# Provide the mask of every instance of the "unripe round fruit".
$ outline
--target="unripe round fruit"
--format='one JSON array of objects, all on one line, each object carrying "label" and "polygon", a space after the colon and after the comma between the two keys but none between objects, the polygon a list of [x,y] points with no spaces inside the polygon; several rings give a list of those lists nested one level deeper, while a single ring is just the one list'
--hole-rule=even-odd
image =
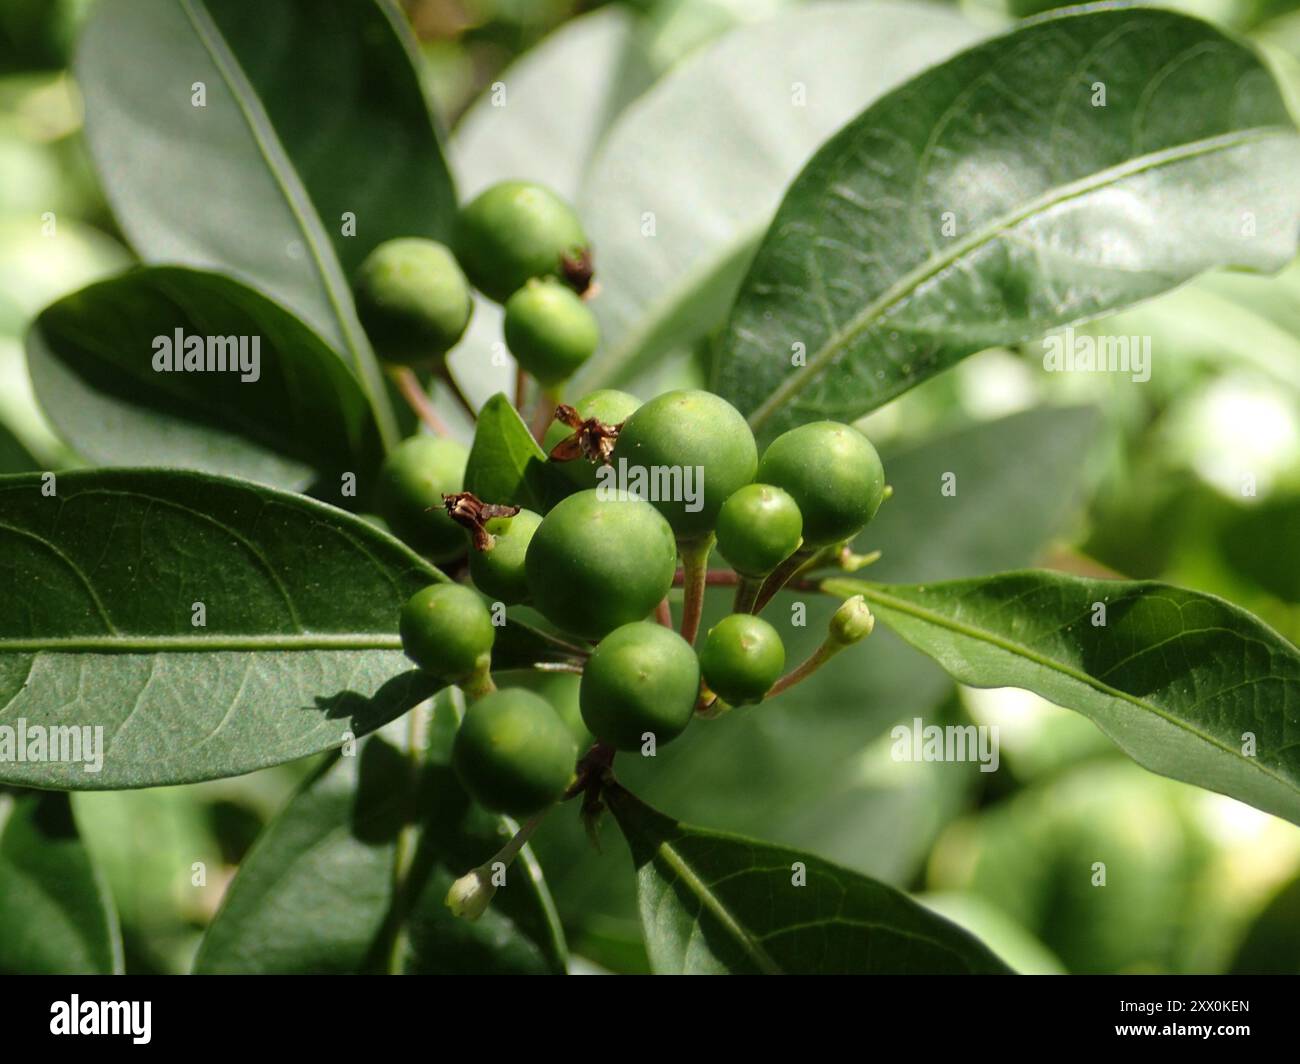
[{"label": "unripe round fruit", "polygon": [[407,439],[391,451],[380,468],[375,494],[376,509],[395,534],[414,549],[436,561],[444,561],[460,556],[466,549],[465,531],[446,514],[442,495],[461,491],[468,457],[468,449],[455,441],[423,435]]},{"label": "unripe round fruit", "polygon": [[466,791],[484,808],[520,818],[535,814],[559,798],[573,777],[578,747],[565,723],[545,699],[529,691],[512,688],[495,691],[469,706],[453,743],[452,766]]},{"label": "unripe round fruit", "polygon": [[[584,420],[594,418],[609,427],[620,425],[640,406],[640,400],[628,393],[612,389],[602,389],[591,393],[573,404],[578,413]],[[597,474],[601,466],[584,458],[578,458],[568,461],[550,463],[559,469],[569,481],[581,488],[594,488],[597,484]],[[548,428],[541,447],[549,455],[552,449],[563,440],[572,435],[574,430],[561,422],[553,421]]]},{"label": "unripe round fruit", "polygon": [[758,468],[757,480],[781,487],[794,498],[802,514],[804,549],[816,549],[853,538],[874,516],[883,498],[885,483],[883,467],[875,449],[866,436],[851,426],[829,420],[805,424],[781,435],[769,445]]},{"label": "unripe round fruit", "polygon": [[473,307],[469,284],[450,250],[438,242],[421,238],[398,238],[378,245],[364,260],[357,273],[354,286],[358,314],[371,341],[382,358],[399,363],[419,363],[439,359],[457,343],[467,327]]},{"label": "unripe round fruit", "polygon": [[707,634],[699,656],[705,683],[724,701],[735,706],[759,702],[781,675],[785,662],[785,652],[782,640],[774,627],[759,617],[749,614],[731,614],[718,623]]},{"label": "unripe round fruit", "polygon": [[493,547],[484,551],[471,549],[469,555],[469,571],[474,584],[485,594],[508,605],[513,605],[524,601],[528,596],[525,562],[528,546],[543,518],[530,510],[522,510],[512,517],[488,519],[484,527],[494,540]]},{"label": "unripe round fruit", "polygon": [[575,740],[580,754],[589,749],[596,740],[582,719],[579,701],[580,676],[569,672],[556,672],[533,669],[513,669],[494,675],[498,687],[522,688],[542,696],[552,707],[568,727]]},{"label": "unripe round fruit", "polygon": [[526,572],[533,606],[556,626],[581,636],[597,639],[623,624],[644,618],[662,600],[671,586],[676,567],[676,549],[671,527],[653,507],[638,499],[602,498],[597,490],[579,492],[561,501],[545,517],[531,540],[526,557]]},{"label": "unripe round fruit", "polygon": [[699,694],[700,670],[694,650],[679,634],[658,623],[641,621],[617,628],[600,642],[588,660],[581,679],[580,702],[584,722],[594,735],[621,750],[640,749],[646,733],[653,733],[657,746],[670,741],[682,733],[691,720]]},{"label": "unripe round fruit", "polygon": [[719,513],[716,532],[718,551],[737,573],[747,576],[756,577],[768,574],[799,547],[802,534],[802,516],[793,498],[781,488],[769,484],[753,483],[739,489],[726,499]]},{"label": "unripe round fruit", "polygon": [[[625,459],[631,480],[634,469],[644,469],[651,476],[656,468],[680,471],[672,482],[686,486],[689,474],[699,495],[691,501],[681,497],[654,502],[681,538],[694,538],[713,531],[722,503],[734,492],[753,480],[757,463],[757,448],[745,418],[724,399],[701,390],[669,391],[642,405],[627,420],[616,443],[613,456],[615,465]],[[686,496],[686,490],[669,492],[676,496]],[[686,507],[701,504],[694,513]]]},{"label": "unripe round fruit", "polygon": [[524,181],[505,181],[488,188],[462,209],[457,219],[455,239],[456,255],[473,284],[492,299],[502,303],[531,278],[559,274],[563,257],[577,257],[587,248],[588,240],[573,209],[547,187]]},{"label": "unripe round fruit", "polygon": [[569,378],[595,351],[599,341],[599,330],[595,317],[578,295],[565,284],[553,278],[531,279],[506,300],[503,329],[507,346],[519,365],[546,387],[552,387]]},{"label": "unripe round fruit", "polygon": [[468,587],[448,583],[433,585],[415,593],[404,605],[400,615],[399,628],[404,652],[421,668],[441,678],[455,682],[470,676],[491,651],[495,634],[489,611],[478,594]]}]

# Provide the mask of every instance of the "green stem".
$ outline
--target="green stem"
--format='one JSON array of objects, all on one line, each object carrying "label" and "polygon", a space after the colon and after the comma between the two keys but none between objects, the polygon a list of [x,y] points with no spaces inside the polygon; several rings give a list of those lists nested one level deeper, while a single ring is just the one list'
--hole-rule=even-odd
[{"label": "green stem", "polygon": [[836,654],[847,645],[831,638],[824,642],[800,665],[776,682],[765,695],[765,699],[771,699],[813,674]]},{"label": "green stem", "polygon": [[428,742],[430,703],[424,702],[409,711],[406,739],[406,753],[408,772],[405,812],[403,823],[396,840],[392,875],[391,934],[387,968],[389,974],[401,974],[409,936],[407,919],[410,905],[409,890],[410,873],[418,841],[418,798]]},{"label": "green stem", "polygon": [[683,609],[681,623],[681,636],[693,646],[697,636],[701,618],[708,571],[707,562],[715,540],[712,533],[697,540],[679,541],[679,551],[683,565]]},{"label": "green stem", "polygon": [[770,601],[804,565],[817,555],[815,551],[796,550],[767,577],[762,586],[753,605],[752,612],[758,615]]},{"label": "green stem", "polygon": [[753,613],[756,600],[763,584],[764,579],[746,576],[740,576],[737,582],[735,595],[732,609],[732,613]]},{"label": "green stem", "polygon": [[475,670],[460,686],[465,695],[467,701],[472,703],[496,691],[496,687],[491,675],[491,662],[490,655],[485,654],[479,661]]}]

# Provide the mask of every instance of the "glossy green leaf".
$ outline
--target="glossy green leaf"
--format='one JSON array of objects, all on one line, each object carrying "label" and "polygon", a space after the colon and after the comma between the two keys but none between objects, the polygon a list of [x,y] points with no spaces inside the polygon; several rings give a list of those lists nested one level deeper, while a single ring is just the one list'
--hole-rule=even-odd
[{"label": "glossy green leaf", "polygon": [[78,762],[0,761],[0,780],[69,790],[152,786],[234,775],[341,745],[347,736],[371,731],[428,696],[431,684],[403,656],[396,630],[400,607],[409,595],[442,575],[389,536],[361,520],[309,499],[227,479],[172,471],[125,470],[61,473],[46,496],[39,475],[0,478],[0,724],[102,729],[102,770]]},{"label": "glossy green leaf", "polygon": [[803,5],[756,24],[736,29],[668,74],[623,112],[604,140],[587,177],[578,206],[594,246],[601,293],[591,304],[602,328],[603,346],[573,379],[572,394],[626,383],[672,348],[685,346],[722,324],[758,242],[790,181],[824,140],[885,91],[982,36],[982,31],[947,8],[919,3],[875,2]]},{"label": "glossy green leaf", "polygon": [[988,578],[922,585],[882,585],[847,579],[826,581],[823,586],[835,595],[863,594],[873,611],[909,643],[936,659],[957,681],[979,687],[1021,687],[1087,716],[1138,763],[1155,772],[1225,794],[1300,823],[1300,748],[1293,739],[1300,724],[1300,651],[1248,613],[1216,597],[1153,582],[1104,581],[1029,570]]},{"label": "glossy green leaf", "polygon": [[285,304],[348,359],[371,398],[385,436],[393,430],[381,377],[352,305],[347,276],[371,247],[393,236],[446,237],[454,211],[454,196],[414,62],[414,50],[402,14],[387,0],[293,0],[272,5],[250,5],[237,0],[108,0],[98,5],[81,38],[75,70],[85,98],[88,142],[116,216],[132,243],[146,260],[229,270]]},{"label": "glossy green leaf", "polygon": [[498,392],[480,410],[465,476],[465,488],[486,502],[520,506],[544,514],[557,489],[551,486],[552,471],[547,466],[545,453],[537,443],[507,397]]},{"label": "glossy green leaf", "polygon": [[638,876],[639,904],[651,962],[655,972],[679,974],[908,974],[912,973],[985,974],[1009,971],[995,956],[971,936],[894,889],[797,851],[682,825],[648,807],[616,785],[606,792],[609,805],[630,845]]},{"label": "glossy green leaf", "polygon": [[742,286],[715,363],[717,389],[746,413],[762,439],[818,417],[851,420],[984,347],[1031,339],[1054,327],[1094,317],[1156,295],[1215,265],[1275,271],[1295,255],[1300,216],[1300,142],[1275,83],[1254,53],[1202,22],[1160,10],[1087,7],[1032,22],[927,71],[869,108],[828,142],[792,184]]},{"label": "glossy green leaf", "polygon": [[0,973],[11,975],[56,974],[110,974],[122,971],[123,961],[116,915],[103,883],[79,835],[67,794],[54,792],[0,794]]},{"label": "glossy green leaf", "polygon": [[[304,488],[318,475],[369,474],[383,458],[378,433],[365,393],[345,363],[301,321],[255,290],[219,274],[172,267],[135,269],[61,299],[41,313],[28,336],[29,367],[39,401],[61,434],[86,459],[98,465],[166,465],[238,476],[287,488]],[[229,340],[219,353],[233,368],[201,372],[160,372],[155,366],[158,339],[166,339],[179,363],[178,329],[184,338]],[[252,372],[235,370],[241,341]]]}]

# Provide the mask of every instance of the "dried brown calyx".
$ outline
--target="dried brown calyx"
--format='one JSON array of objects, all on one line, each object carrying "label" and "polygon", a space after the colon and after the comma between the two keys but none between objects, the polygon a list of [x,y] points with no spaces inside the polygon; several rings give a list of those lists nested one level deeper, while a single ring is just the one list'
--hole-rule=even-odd
[{"label": "dried brown calyx", "polygon": [[481,552],[492,549],[494,538],[486,529],[486,522],[494,518],[511,517],[520,512],[520,507],[516,506],[486,503],[469,491],[443,495],[443,503],[450,518],[470,532],[474,549]]},{"label": "dried brown calyx", "polygon": [[563,281],[579,295],[585,295],[591,286],[594,275],[594,266],[591,248],[584,247],[571,255],[566,253],[560,257],[560,274]]},{"label": "dried brown calyx", "polygon": [[593,463],[608,464],[623,423],[608,425],[595,418],[583,419],[574,407],[561,403],[555,410],[553,419],[562,423],[572,429],[573,433],[554,446],[548,456],[553,460],[562,462],[583,458]]}]

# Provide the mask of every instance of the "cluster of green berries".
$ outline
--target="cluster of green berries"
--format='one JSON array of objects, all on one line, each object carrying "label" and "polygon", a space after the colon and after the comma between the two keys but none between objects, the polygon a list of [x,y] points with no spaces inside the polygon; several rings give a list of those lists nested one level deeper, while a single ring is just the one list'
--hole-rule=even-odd
[{"label": "cluster of green berries", "polygon": [[359,318],[380,356],[390,362],[418,367],[439,364],[465,333],[473,308],[471,285],[505,306],[504,331],[507,346],[522,368],[549,389],[564,381],[595,352],[600,336],[595,319],[581,297],[591,283],[591,257],[587,239],[573,209],[546,187],[523,181],[506,181],[488,188],[463,208],[457,219],[452,248],[426,238],[398,238],[380,244],[366,257],[353,283]]}]

